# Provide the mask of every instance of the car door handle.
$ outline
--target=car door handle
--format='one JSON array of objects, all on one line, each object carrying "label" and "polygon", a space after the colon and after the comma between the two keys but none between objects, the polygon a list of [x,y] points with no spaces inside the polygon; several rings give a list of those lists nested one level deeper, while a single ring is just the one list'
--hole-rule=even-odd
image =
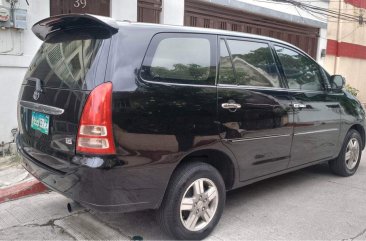
[{"label": "car door handle", "polygon": [[231,109],[229,110],[236,109],[234,110],[239,109],[241,108],[241,104],[235,103],[222,103],[221,105],[223,109]]},{"label": "car door handle", "polygon": [[297,109],[306,108],[307,106],[308,105],[298,103],[294,103],[293,105],[292,103],[292,107]]},{"label": "car door handle", "polygon": [[333,104],[329,105],[325,105],[329,108],[340,108],[340,105],[338,104]]}]

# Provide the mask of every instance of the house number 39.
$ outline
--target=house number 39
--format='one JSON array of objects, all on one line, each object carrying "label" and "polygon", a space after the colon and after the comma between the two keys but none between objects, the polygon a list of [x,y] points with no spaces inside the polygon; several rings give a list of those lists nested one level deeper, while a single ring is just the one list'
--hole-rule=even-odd
[{"label": "house number 39", "polygon": [[80,8],[78,7],[85,8],[87,4],[87,0],[75,0],[74,5],[72,5],[76,8]]}]

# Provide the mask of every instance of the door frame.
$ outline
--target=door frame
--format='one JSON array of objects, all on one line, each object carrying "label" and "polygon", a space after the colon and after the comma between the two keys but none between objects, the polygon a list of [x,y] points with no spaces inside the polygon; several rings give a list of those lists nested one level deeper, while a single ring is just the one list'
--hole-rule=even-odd
[{"label": "door frame", "polygon": [[[296,47],[283,43],[279,43],[275,41],[271,41],[272,43],[272,50],[274,53],[277,64],[281,74],[284,81],[287,86],[288,92],[291,96],[291,93],[297,93],[320,94],[325,96],[334,95],[331,90],[331,86],[327,77],[326,76],[324,68],[308,54],[302,50]],[[282,64],[276,51],[275,46],[284,47],[306,57],[315,64],[319,70],[321,78],[321,83],[324,90],[308,90],[294,89],[290,89],[288,83]],[[302,132],[297,133],[295,127],[296,129],[296,124],[295,119],[296,113],[302,110],[296,109],[292,106],[293,112],[293,139],[291,149],[291,155],[294,144],[295,138],[296,136],[306,134]],[[336,151],[339,147],[341,127],[342,111],[339,114],[339,122],[337,143],[335,147]],[[309,163],[314,163],[320,161],[328,160],[335,157],[331,155],[328,157],[322,158],[318,160],[313,160],[306,163],[300,164],[300,166],[305,165]],[[312,133],[320,133],[334,130],[332,129],[316,130]],[[289,163],[288,168],[293,168],[297,166],[292,164],[292,158]],[[293,102],[293,100],[290,101]],[[327,103],[323,102],[325,104]]]},{"label": "door frame", "polygon": [[[270,41],[265,39],[242,36],[221,35],[219,34],[217,38],[217,52],[217,73],[216,80],[218,100],[217,111],[218,116],[217,119],[221,126],[220,108],[220,104],[219,97],[220,90],[229,89],[241,90],[245,91],[258,90],[258,92],[264,91],[269,91],[279,93],[288,94],[288,88],[284,84],[282,76],[277,65]],[[267,44],[274,62],[281,87],[271,87],[255,86],[232,84],[220,84],[219,81],[220,69],[221,43],[222,39],[224,41],[227,48],[227,50],[231,58],[231,51],[227,42],[229,40],[243,41],[243,44],[250,42]],[[293,128],[289,128],[288,133],[269,133],[269,135],[253,136],[230,139],[223,138],[221,134],[221,127],[219,127],[220,138],[223,143],[229,148],[228,144],[232,143],[243,142],[243,146],[246,141],[256,141],[268,139],[282,138],[286,137],[290,139],[288,145],[289,150],[288,157],[283,168],[284,169],[274,170],[270,173],[262,174],[256,177],[250,177],[247,179],[243,176],[243,172],[239,170],[239,178],[240,182],[244,182],[248,181],[252,179],[260,178],[262,176],[270,175],[276,172],[285,170],[287,167],[290,160],[290,154],[292,142],[293,134]],[[263,172],[266,167],[261,165],[271,165],[278,158],[270,158],[267,160],[263,160],[256,162],[257,167],[263,168]],[[290,118],[287,122],[292,123],[293,121],[293,115],[289,113],[288,117]],[[238,159],[237,155],[233,153],[237,160],[239,167],[241,167],[240,162],[246,161]],[[232,61],[231,61],[234,73],[236,79],[236,71]]]}]

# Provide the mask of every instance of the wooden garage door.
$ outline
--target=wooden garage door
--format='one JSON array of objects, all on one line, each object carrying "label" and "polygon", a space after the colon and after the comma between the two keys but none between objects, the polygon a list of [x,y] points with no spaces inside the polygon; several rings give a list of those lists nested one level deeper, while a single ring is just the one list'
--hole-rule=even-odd
[{"label": "wooden garage door", "polygon": [[302,49],[314,58],[316,57],[319,32],[319,29],[290,23],[249,13],[234,9],[220,6],[209,3],[201,2],[197,0],[185,0],[185,17],[184,22],[186,26],[194,26],[208,28],[212,28],[251,33],[280,39],[289,42]]},{"label": "wooden garage door", "polygon": [[162,2],[162,0],[138,0],[138,21],[141,22],[156,23],[160,23],[160,17]]},{"label": "wooden garage door", "polygon": [[55,15],[73,13],[87,13],[105,16],[110,16],[110,0],[50,0],[50,10],[51,16]]}]

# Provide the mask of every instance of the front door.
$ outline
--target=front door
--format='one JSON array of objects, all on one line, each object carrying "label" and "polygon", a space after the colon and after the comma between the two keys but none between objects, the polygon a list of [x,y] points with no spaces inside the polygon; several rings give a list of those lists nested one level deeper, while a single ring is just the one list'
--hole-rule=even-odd
[{"label": "front door", "polygon": [[325,90],[326,83],[324,73],[317,63],[310,58],[296,50],[288,47],[277,45],[275,48],[289,87],[289,94],[292,101],[292,105],[294,112],[294,134],[289,167],[293,167],[316,161],[329,159],[335,155],[338,143],[340,128],[340,121],[341,115],[339,102],[336,97]]},{"label": "front door", "polygon": [[288,90],[284,88],[275,63],[273,55],[268,43],[264,41],[254,42],[250,40],[240,39],[220,38],[220,59],[218,93],[218,110],[220,130],[220,135],[223,142],[235,155],[240,167],[240,180],[247,180],[285,169],[289,163],[292,135],[292,110],[290,106],[291,102],[288,97]]}]

